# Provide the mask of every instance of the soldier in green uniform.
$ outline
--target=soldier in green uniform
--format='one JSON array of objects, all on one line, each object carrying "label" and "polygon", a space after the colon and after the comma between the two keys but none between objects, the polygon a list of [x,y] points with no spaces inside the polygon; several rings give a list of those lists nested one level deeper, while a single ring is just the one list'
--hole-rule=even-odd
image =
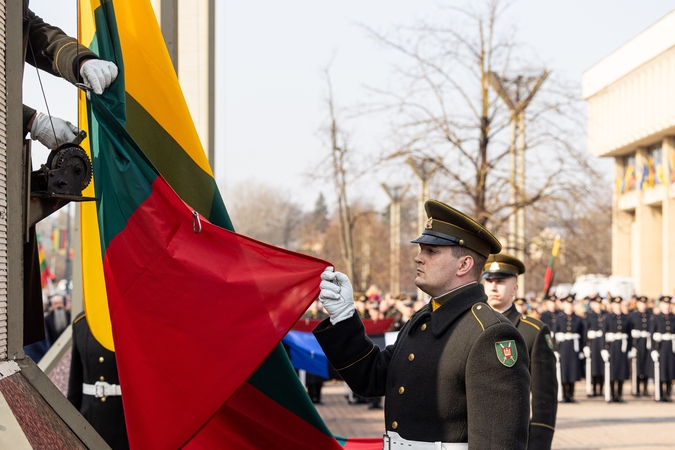
[{"label": "soldier in green uniform", "polygon": [[525,273],[525,267],[522,261],[511,255],[500,253],[489,257],[485,266],[483,276],[485,291],[488,297],[488,304],[511,321],[522,335],[529,350],[532,400],[532,414],[529,431],[528,448],[544,450],[551,448],[557,411],[557,394],[556,361],[549,327],[534,317],[520,313],[514,305],[514,298],[518,289],[518,275]]},{"label": "soldier in green uniform", "polygon": [[435,200],[430,200],[424,205],[429,219],[422,234],[411,242],[420,244],[420,251],[415,260],[417,267],[415,284],[431,297],[431,301],[411,318],[402,328],[394,345],[381,350],[365,336],[363,324],[354,310],[351,283],[345,275],[328,268],[322,275],[320,299],[331,317],[315,328],[314,333],[331,363],[354,391],[363,396],[385,396],[385,425],[384,448],[431,449],[435,448],[496,449],[526,449],[529,424],[530,392],[529,354],[523,338],[510,321],[489,307],[483,286],[478,282],[487,257],[502,250],[499,241],[481,225],[456,209]]}]

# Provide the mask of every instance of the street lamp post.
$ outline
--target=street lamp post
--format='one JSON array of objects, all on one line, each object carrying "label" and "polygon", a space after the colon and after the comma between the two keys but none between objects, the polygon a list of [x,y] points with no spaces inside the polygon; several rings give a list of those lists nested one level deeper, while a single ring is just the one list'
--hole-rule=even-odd
[{"label": "street lamp post", "polygon": [[408,185],[387,185],[383,183],[382,186],[385,191],[391,200],[390,207],[390,295],[395,296],[400,293],[400,205],[402,199],[409,187]]},{"label": "street lamp post", "polygon": [[[510,198],[512,209],[508,222],[508,230],[506,250],[524,262],[525,250],[525,152],[526,148],[525,139],[525,110],[549,74],[549,71],[544,71],[541,75],[530,77],[518,76],[512,79],[497,76],[494,72],[490,72],[490,82],[493,88],[505,103],[511,114],[510,121],[511,135],[510,158],[510,183],[511,187]],[[525,276],[520,274],[518,282],[518,296],[524,296],[525,290]]]}]

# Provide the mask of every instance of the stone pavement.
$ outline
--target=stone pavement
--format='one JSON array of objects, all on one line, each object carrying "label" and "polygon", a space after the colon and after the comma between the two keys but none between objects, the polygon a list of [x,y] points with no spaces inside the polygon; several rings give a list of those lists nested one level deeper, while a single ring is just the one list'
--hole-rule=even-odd
[{"label": "stone pavement", "polygon": [[[559,404],[556,431],[553,444],[554,450],[638,450],[675,449],[675,403],[655,403],[652,398],[634,398],[629,394],[623,396],[627,403],[619,404],[608,404],[601,398],[586,398],[583,380],[576,387],[577,404]],[[365,404],[356,404],[350,405],[345,397],[345,390],[342,382],[326,382],[322,394],[323,405],[317,405],[317,409],[331,431],[337,435],[349,437],[380,437],[384,431],[383,410],[369,410]],[[630,392],[630,384],[626,381],[623,392]],[[653,393],[653,386],[649,385],[650,393]]]}]

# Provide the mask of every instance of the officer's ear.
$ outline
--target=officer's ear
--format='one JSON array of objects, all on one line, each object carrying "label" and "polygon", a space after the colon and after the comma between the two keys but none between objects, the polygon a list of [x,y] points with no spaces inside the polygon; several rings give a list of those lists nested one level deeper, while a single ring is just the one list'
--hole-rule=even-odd
[{"label": "officer's ear", "polygon": [[472,271],[474,267],[475,263],[474,258],[470,255],[463,255],[460,261],[461,261],[457,271],[457,276],[460,277],[464,276]]}]

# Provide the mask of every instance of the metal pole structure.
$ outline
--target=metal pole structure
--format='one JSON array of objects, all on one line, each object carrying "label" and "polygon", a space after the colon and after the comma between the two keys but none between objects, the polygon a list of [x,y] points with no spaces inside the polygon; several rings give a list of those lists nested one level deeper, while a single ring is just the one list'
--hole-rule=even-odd
[{"label": "metal pole structure", "polygon": [[[524,119],[525,113],[523,108],[518,115],[518,145],[517,154],[518,158],[516,179],[517,187],[517,201],[518,207],[516,213],[516,257],[522,261],[525,260],[525,164],[525,124]],[[525,297],[525,274],[518,275],[518,297]]]},{"label": "metal pole structure", "polygon": [[385,191],[391,200],[390,207],[390,294],[393,296],[400,294],[400,207],[401,201],[408,189],[408,185],[403,186],[399,185],[386,186],[383,182],[382,186]]},{"label": "metal pole structure", "polygon": [[[524,206],[526,201],[525,190],[525,110],[549,74],[549,71],[544,71],[542,75],[531,77],[518,76],[513,79],[501,78],[493,72],[490,73],[490,82],[493,88],[505,103],[511,114],[511,136],[512,142],[510,183],[512,187],[510,201],[514,207],[508,221],[508,239],[507,250],[524,262],[525,250],[525,213]],[[525,277],[521,274],[518,281],[518,296],[524,296],[525,290]],[[518,139],[516,147],[516,128]]]},{"label": "metal pole structure", "polygon": [[[428,181],[438,168],[442,165],[442,160],[439,158],[421,157],[410,157],[405,161],[413,170],[420,180],[420,191],[418,202],[418,229],[420,233],[424,228],[427,219],[424,208],[424,204],[427,199],[429,199],[429,192]],[[417,291],[417,298],[420,299],[424,298],[425,293],[419,289]]]},{"label": "metal pole structure", "polygon": [[510,190],[509,203],[512,205],[511,212],[508,218],[508,228],[507,243],[506,247],[507,253],[515,254],[516,242],[516,227],[517,229],[516,212],[517,197],[516,190],[516,136],[517,120],[515,114],[512,113],[510,118],[511,140],[511,145],[509,150],[510,154],[510,180],[509,178]]}]

